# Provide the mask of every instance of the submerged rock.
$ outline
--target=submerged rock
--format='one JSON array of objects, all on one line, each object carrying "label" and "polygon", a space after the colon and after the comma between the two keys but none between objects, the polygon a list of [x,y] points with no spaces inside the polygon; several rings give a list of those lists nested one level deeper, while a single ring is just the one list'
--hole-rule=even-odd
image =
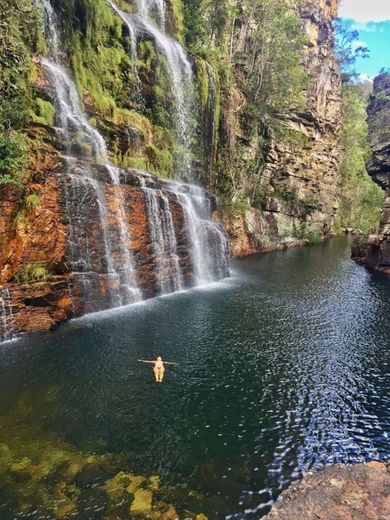
[{"label": "submerged rock", "polygon": [[[48,396],[55,396],[53,388],[40,394],[23,394],[13,409],[1,416],[0,427],[0,473],[2,497],[6,499],[1,512],[9,517],[19,517],[60,519],[84,517],[108,520],[124,520],[149,518],[153,520],[175,520],[181,518],[207,520],[199,511],[199,499],[195,504],[186,486],[177,485],[177,489],[186,488],[186,492],[182,494],[172,494],[171,489],[162,483],[158,475],[141,475],[131,470],[130,458],[127,454],[92,453],[78,449],[37,425],[32,410],[43,409],[48,406]],[[193,512],[187,510],[190,497],[192,506],[198,510]],[[32,400],[36,404],[32,408]]]},{"label": "submerged rock", "polygon": [[267,515],[266,520],[385,520],[390,518],[390,464],[385,464],[378,462],[373,462],[366,464],[359,464],[352,466],[334,465],[312,474],[308,474],[300,481],[293,483],[287,490],[282,493],[271,512]]}]

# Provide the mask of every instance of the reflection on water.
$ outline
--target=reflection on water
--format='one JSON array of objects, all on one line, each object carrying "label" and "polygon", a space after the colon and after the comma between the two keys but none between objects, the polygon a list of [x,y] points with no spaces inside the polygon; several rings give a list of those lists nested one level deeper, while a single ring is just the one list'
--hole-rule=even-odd
[{"label": "reflection on water", "polygon": [[[335,462],[355,462],[373,459],[390,460],[389,353],[390,280],[369,273],[349,260],[349,244],[343,239],[319,246],[249,258],[236,264],[233,278],[211,288],[190,291],[72,323],[54,333],[4,345],[0,351],[0,412],[8,419],[1,431],[1,443],[20,436],[21,421],[29,431],[30,441],[49,435],[80,453],[116,454],[123,456],[129,469],[143,475],[159,474],[167,490],[159,494],[168,503],[180,502],[180,507],[207,514],[211,518],[259,518],[286,485],[307,470]],[[137,357],[150,358],[160,354],[181,364],[175,368],[168,368],[163,385],[155,385],[150,368],[136,362]],[[2,518],[12,518],[20,504],[9,491]],[[30,394],[30,412],[19,417],[16,406]],[[102,499],[101,510],[92,518],[103,518],[107,507]],[[79,503],[79,518],[90,518]]]}]

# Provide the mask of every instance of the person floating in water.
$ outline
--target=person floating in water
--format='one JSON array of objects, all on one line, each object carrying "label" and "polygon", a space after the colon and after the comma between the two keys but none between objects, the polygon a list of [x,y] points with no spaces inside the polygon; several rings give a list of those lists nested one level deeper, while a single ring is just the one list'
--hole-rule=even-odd
[{"label": "person floating in water", "polygon": [[160,382],[161,383],[164,377],[165,369],[165,368],[164,364],[177,365],[179,363],[163,361],[161,357],[160,356],[155,360],[148,360],[138,359],[139,362],[154,364],[153,370],[154,372],[156,382]]}]

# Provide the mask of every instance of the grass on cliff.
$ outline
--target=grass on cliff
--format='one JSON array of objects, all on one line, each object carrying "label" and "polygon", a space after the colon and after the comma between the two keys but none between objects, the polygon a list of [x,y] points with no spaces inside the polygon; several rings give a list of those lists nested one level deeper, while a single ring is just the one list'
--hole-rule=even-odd
[{"label": "grass on cliff", "polygon": [[16,283],[26,284],[41,281],[46,281],[50,278],[50,273],[47,267],[39,263],[30,262],[26,264],[15,274],[14,279]]},{"label": "grass on cliff", "polygon": [[344,85],[342,96],[344,111],[344,121],[342,139],[344,158],[341,166],[342,184],[342,194],[334,230],[339,231],[343,228],[349,228],[359,229],[365,233],[377,227],[384,200],[384,191],[372,181],[367,172],[365,164],[370,155],[370,148],[368,142],[368,129],[366,119],[367,90],[365,85]]},{"label": "grass on cliff", "polygon": [[28,149],[23,129],[28,119],[29,110],[32,103],[32,93],[29,78],[31,66],[30,49],[37,50],[42,43],[39,33],[40,23],[39,12],[33,0],[11,0],[1,3],[0,8],[0,184],[14,184],[21,185],[24,179],[28,162]]}]

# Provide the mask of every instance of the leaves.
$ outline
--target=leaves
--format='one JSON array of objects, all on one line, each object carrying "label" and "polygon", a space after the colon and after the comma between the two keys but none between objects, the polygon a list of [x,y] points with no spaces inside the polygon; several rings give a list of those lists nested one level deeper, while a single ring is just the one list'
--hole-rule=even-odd
[{"label": "leaves", "polygon": [[27,151],[26,140],[24,136],[14,131],[2,131],[0,126],[0,184],[14,184],[20,186],[24,175],[27,164]]},{"label": "leaves", "polygon": [[344,123],[342,141],[344,152],[344,156],[341,168],[341,172],[343,179],[343,184],[341,200],[337,220],[338,227],[351,227],[367,232],[377,225],[384,198],[383,192],[370,178],[367,173],[365,163],[370,154],[370,148],[368,144],[368,131],[366,119],[366,107],[367,93],[365,84],[344,85],[343,92]]},{"label": "leaves", "polygon": [[368,58],[370,52],[368,48],[359,44],[359,32],[351,27],[353,27],[351,22],[346,22],[338,18],[334,22],[334,27],[336,35],[336,41],[335,50],[342,72],[342,80],[343,84],[348,84],[359,76],[354,68],[357,58]]}]

